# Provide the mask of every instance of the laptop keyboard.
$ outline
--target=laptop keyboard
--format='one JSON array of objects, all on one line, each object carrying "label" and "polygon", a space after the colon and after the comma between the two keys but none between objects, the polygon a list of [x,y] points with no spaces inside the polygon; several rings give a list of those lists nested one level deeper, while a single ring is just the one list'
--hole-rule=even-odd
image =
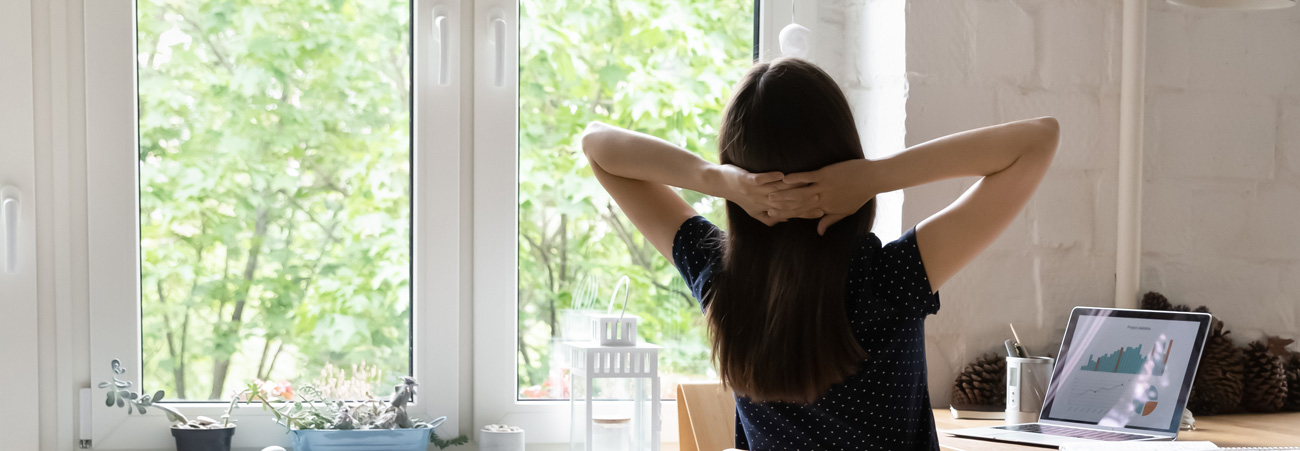
[{"label": "laptop keyboard", "polygon": [[1039,433],[1049,435],[1103,441],[1127,441],[1147,438],[1151,437],[1146,435],[1074,428],[1031,423],[1025,424],[1002,426],[997,428],[1002,429],[1021,432]]}]

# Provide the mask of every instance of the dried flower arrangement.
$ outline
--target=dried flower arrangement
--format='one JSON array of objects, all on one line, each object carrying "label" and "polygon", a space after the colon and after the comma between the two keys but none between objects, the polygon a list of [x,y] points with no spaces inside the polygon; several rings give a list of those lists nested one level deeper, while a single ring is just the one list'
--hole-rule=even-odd
[{"label": "dried flower arrangement", "polygon": [[382,371],[375,365],[370,365],[363,361],[359,364],[352,365],[350,375],[347,368],[339,368],[327,362],[319,378],[312,381],[312,385],[320,391],[325,399],[366,399],[370,397],[371,390],[382,380]]}]

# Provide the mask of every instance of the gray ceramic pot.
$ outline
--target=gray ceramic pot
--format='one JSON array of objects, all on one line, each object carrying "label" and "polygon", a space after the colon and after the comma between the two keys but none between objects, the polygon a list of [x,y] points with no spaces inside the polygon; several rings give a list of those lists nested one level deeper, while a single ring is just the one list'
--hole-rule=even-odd
[{"label": "gray ceramic pot", "polygon": [[171,428],[172,434],[176,441],[177,451],[230,451],[232,438],[236,428],[232,426],[227,428],[209,429]]}]

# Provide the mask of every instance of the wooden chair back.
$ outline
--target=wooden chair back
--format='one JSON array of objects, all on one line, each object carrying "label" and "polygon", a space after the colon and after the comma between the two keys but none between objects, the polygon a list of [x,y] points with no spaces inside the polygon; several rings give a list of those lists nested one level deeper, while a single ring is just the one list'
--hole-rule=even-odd
[{"label": "wooden chair back", "polygon": [[677,403],[680,446],[680,451],[710,451],[731,449],[734,443],[735,413],[735,400],[730,390],[726,390],[720,382],[690,382],[679,384],[677,391]]}]

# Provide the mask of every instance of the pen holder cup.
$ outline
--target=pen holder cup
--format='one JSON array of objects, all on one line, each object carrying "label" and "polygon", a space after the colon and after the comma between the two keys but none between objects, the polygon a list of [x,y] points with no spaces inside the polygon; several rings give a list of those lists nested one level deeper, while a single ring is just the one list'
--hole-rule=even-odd
[{"label": "pen holder cup", "polygon": [[1050,357],[1030,357],[1026,358],[1006,357],[1007,374],[1005,423],[1010,424],[1032,423],[1038,421],[1050,377],[1054,367],[1054,359]]}]

